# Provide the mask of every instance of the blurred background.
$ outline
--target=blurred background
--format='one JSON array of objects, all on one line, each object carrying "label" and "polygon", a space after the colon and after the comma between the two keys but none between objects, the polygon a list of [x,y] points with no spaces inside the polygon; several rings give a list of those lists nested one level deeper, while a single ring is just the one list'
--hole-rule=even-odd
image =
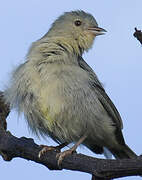
[{"label": "blurred background", "polygon": [[[142,132],[141,128],[142,124],[142,118],[141,116],[142,108],[142,49],[141,45],[133,36],[134,28],[142,29],[142,20],[141,22],[142,13],[141,9],[142,5],[142,0],[137,0],[133,1],[127,0],[121,0],[117,1],[111,0],[108,1],[104,0],[91,0],[83,1],[79,0],[65,1],[66,0],[58,1],[54,0],[50,1],[44,0],[26,0],[22,1],[16,0],[7,0],[1,1],[0,10],[0,51],[0,90],[3,90],[7,85],[11,72],[16,66],[25,61],[25,57],[31,43],[42,37],[48,30],[52,22],[61,14],[66,11],[81,9],[92,14],[96,19],[100,27],[105,28],[107,31],[106,35],[97,37],[93,47],[89,52],[84,54],[84,57],[86,61],[94,70],[103,84],[108,94],[113,101],[120,113],[122,117],[124,125],[123,134],[128,145],[139,155],[142,153],[142,144],[141,140]],[[16,180],[23,180],[31,178],[35,180],[44,179],[50,179],[54,180],[59,179],[66,180],[75,179],[90,180],[91,176],[87,174],[78,172],[73,172],[65,170],[61,171],[50,171],[45,167],[39,164],[19,158],[16,158],[9,162],[5,162],[0,156],[0,164],[1,178],[7,180],[13,179]],[[40,144],[57,145],[50,139],[38,139],[31,134],[22,116],[18,117],[15,111],[12,111],[8,118],[8,130],[14,135],[18,137],[24,136],[34,138],[36,143]],[[98,157],[87,149],[82,147],[77,149],[78,151],[87,155]],[[140,177],[128,177],[123,179],[128,180],[136,179],[140,179]],[[99,156],[99,157],[104,158],[103,156]]]}]

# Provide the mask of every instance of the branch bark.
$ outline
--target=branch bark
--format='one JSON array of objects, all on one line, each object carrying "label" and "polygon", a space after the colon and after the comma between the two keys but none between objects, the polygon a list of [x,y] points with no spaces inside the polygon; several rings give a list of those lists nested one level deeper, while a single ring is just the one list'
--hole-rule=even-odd
[{"label": "branch bark", "polygon": [[28,138],[24,137],[18,138],[12,135],[10,132],[6,131],[6,125],[5,127],[6,119],[7,115],[8,117],[9,111],[9,105],[4,104],[3,95],[1,91],[0,93],[0,153],[5,161],[9,161],[13,159],[14,158],[19,157],[23,158],[27,160],[30,160],[45,166],[51,170],[59,170],[66,169],[75,171],[79,171],[91,174],[93,175],[92,180],[108,180],[114,178],[129,176],[136,175],[142,175],[142,157],[138,157],[137,159],[112,160],[100,159],[91,157],[81,154],[79,154],[75,153],[64,158],[62,162],[61,167],[58,167],[57,159],[56,157],[58,153],[55,151],[50,151],[48,152],[40,158],[38,156],[39,152],[41,149],[40,145],[35,144],[33,139]]}]

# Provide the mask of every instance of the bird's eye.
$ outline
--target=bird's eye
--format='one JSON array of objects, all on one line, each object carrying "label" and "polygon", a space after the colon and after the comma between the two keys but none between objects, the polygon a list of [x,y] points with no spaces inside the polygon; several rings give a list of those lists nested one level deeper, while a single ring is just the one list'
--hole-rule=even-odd
[{"label": "bird's eye", "polygon": [[79,20],[77,20],[74,22],[76,26],[79,26],[83,23]]}]

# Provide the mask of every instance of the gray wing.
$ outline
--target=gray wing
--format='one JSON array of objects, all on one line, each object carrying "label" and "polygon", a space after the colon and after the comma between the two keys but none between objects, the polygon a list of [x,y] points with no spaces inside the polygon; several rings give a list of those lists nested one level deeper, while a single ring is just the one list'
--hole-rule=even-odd
[{"label": "gray wing", "polygon": [[92,87],[95,91],[95,92],[98,96],[99,100],[103,106],[104,108],[112,119],[114,123],[118,129],[122,129],[123,127],[123,125],[122,120],[118,111],[113,103],[106,93],[102,85],[99,81],[96,75],[90,66],[84,61],[82,57],[79,57],[78,59],[78,63],[80,67],[89,73],[90,78],[90,82]]}]

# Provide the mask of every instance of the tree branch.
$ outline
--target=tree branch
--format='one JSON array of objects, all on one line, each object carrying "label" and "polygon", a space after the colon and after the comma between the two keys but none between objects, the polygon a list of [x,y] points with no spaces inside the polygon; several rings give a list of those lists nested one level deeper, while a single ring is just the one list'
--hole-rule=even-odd
[{"label": "tree branch", "polygon": [[138,41],[142,44],[142,34],[141,30],[137,30],[136,26],[135,28],[135,31],[133,35],[134,35],[135,39],[136,37]]},{"label": "tree branch", "polygon": [[7,129],[6,117],[9,115],[10,109],[8,104],[5,104],[3,96],[3,92],[0,91],[0,130],[1,128],[5,130]]},{"label": "tree branch", "polygon": [[42,148],[40,146],[34,143],[33,139],[23,137],[19,138],[18,138],[14,136],[9,132],[5,130],[5,123],[1,123],[2,122],[7,122],[3,120],[8,116],[9,110],[9,106],[4,103],[2,95],[0,91],[0,126],[1,126],[0,131],[0,153],[2,156],[4,160],[9,161],[13,159],[14,158],[19,157],[23,158],[27,160],[31,160],[37,163],[41,164],[45,166],[51,170],[59,170],[66,169],[70,170],[79,171],[91,174],[93,175],[92,180],[104,180],[102,179],[108,180],[114,178],[129,176],[136,175],[142,175],[142,157],[139,157],[136,159],[112,160],[100,159],[95,158],[80,154],[75,153],[64,158],[63,163],[62,161],[61,167],[58,167],[57,159],[56,157],[58,153],[55,151],[50,151],[48,152],[40,158],[38,156],[39,152]]}]

